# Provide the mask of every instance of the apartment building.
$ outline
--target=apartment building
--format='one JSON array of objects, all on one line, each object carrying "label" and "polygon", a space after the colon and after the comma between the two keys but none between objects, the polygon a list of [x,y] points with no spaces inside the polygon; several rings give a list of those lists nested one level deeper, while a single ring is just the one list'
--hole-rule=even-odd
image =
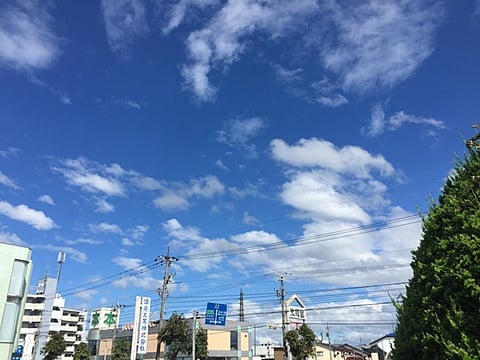
[{"label": "apartment building", "polygon": [[60,359],[65,360],[72,360],[76,347],[82,342],[86,342],[86,326],[87,310],[70,309],[65,307],[65,299],[56,293],[57,279],[45,277],[39,281],[36,293],[27,295],[20,334],[20,338],[23,342],[24,346],[24,351],[22,360],[40,360],[44,358],[40,353],[44,345],[48,340],[51,333],[57,332],[63,334],[67,347]]}]

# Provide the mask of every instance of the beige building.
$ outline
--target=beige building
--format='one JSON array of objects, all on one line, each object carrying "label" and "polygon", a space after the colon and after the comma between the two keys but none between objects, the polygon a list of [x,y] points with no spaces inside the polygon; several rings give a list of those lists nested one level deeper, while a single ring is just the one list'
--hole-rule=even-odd
[{"label": "beige building", "polygon": [[[202,325],[203,329],[207,330],[207,336],[209,360],[247,360],[251,357],[250,350],[250,328],[248,322],[227,321],[225,326]],[[88,342],[91,355],[91,360],[110,360],[111,358],[113,339],[116,341],[125,338],[131,343],[133,325],[129,324],[113,329],[90,329],[88,336]],[[159,327],[158,328],[158,321],[149,323],[147,347],[147,352],[141,359],[155,359],[157,350],[157,339]],[[191,360],[191,355],[179,354],[178,360]],[[193,319],[187,319],[190,327]],[[162,346],[161,353],[165,352]],[[137,359],[141,358],[138,354]]]},{"label": "beige building", "polygon": [[0,264],[0,359],[12,359],[12,352],[23,349],[19,345],[23,347],[23,343],[19,342],[19,337],[22,320],[22,316],[24,309],[32,270],[31,249],[26,247],[3,243],[0,243],[0,253],[2,254]]}]

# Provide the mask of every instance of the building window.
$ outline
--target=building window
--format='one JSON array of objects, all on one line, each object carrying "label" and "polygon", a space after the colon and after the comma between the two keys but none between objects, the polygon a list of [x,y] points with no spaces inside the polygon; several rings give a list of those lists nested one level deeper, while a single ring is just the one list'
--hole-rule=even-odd
[{"label": "building window", "polygon": [[233,350],[238,350],[238,336],[237,331],[231,331],[230,334],[230,349]]}]

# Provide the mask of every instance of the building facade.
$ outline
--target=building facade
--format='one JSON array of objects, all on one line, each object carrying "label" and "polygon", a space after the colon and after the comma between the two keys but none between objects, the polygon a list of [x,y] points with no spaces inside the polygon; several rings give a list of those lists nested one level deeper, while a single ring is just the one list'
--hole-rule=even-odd
[{"label": "building facade", "polygon": [[31,249],[26,247],[3,243],[0,243],[0,252],[2,255],[2,261],[0,261],[0,359],[12,359],[12,352],[22,352],[23,345],[19,338],[20,329],[22,321],[22,314],[24,310],[33,265],[31,259]]},{"label": "building facade", "polygon": [[65,307],[65,299],[56,293],[57,279],[45,277],[40,280],[35,294],[29,294],[26,301],[21,329],[20,332],[20,337],[24,344],[24,352],[22,360],[41,360],[43,357],[40,352],[52,333],[58,333],[62,334],[67,345],[65,352],[60,359],[65,360],[72,360],[76,347],[82,342],[86,342],[86,326],[87,310],[70,309]]},{"label": "building facade", "polygon": [[[247,360],[251,359],[250,342],[250,327],[248,322],[227,321],[226,326],[205,325],[201,327],[207,331],[208,353],[208,360]],[[89,360],[110,360],[113,347],[113,343],[125,339],[131,344],[133,336],[133,324],[127,324],[114,329],[90,329],[88,335],[88,342],[91,356]],[[146,349],[146,354],[137,355],[137,359],[155,359],[157,355],[157,340],[159,328],[158,320],[155,322],[150,322],[148,328],[148,337]],[[183,354],[179,354],[178,360],[191,360],[191,355]],[[190,328],[192,325],[192,319],[186,319]],[[164,349],[162,345],[160,356],[163,359]]]}]

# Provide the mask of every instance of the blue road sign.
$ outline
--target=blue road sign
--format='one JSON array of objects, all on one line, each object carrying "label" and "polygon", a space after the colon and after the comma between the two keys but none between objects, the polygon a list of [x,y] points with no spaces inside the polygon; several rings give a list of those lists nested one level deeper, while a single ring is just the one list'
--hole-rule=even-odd
[{"label": "blue road sign", "polygon": [[207,303],[207,308],[206,312],[205,323],[207,325],[216,325],[225,326],[227,313],[227,306],[226,304],[222,304],[212,303],[208,302],[210,303]]}]

